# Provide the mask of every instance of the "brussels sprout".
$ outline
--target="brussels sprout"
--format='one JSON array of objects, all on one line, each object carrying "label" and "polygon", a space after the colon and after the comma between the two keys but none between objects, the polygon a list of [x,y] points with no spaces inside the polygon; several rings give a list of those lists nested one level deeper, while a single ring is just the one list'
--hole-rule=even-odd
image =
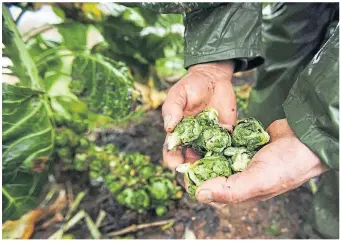
[{"label": "brussels sprout", "polygon": [[69,158],[67,159],[72,159],[72,150],[68,147],[61,147],[63,148],[58,148],[57,150],[57,154],[60,159],[64,159]]},{"label": "brussels sprout", "polygon": [[249,151],[244,147],[227,147],[224,151],[224,155],[230,157],[231,157],[238,153],[243,153]]},{"label": "brussels sprout", "polygon": [[127,205],[128,207],[128,204],[132,204],[134,196],[134,190],[130,188],[126,188],[126,189],[119,193],[116,198],[117,202],[122,205]]},{"label": "brussels sprout", "polygon": [[202,151],[207,151],[217,153],[221,153],[225,148],[230,146],[231,144],[231,138],[227,130],[227,129],[220,127],[206,127],[202,132],[199,137],[194,143],[194,147],[199,150]]},{"label": "brussels sprout", "polygon": [[152,198],[159,200],[165,200],[169,199],[172,195],[173,187],[174,189],[172,182],[168,179],[161,177],[157,177],[150,179],[150,183],[148,187],[148,191],[150,192]]},{"label": "brussels sprout", "polygon": [[235,146],[243,146],[247,148],[249,150],[254,150],[258,147],[263,145],[269,142],[270,138],[269,134],[265,131],[262,125],[259,121],[254,118],[250,118],[238,121],[237,125],[234,128],[232,135],[232,144]]},{"label": "brussels sprout", "polygon": [[212,108],[208,108],[200,113],[196,116],[196,119],[201,126],[217,126],[219,123],[218,116],[218,112],[214,109]]},{"label": "brussels sprout", "polygon": [[135,191],[131,188],[127,188],[118,194],[116,198],[119,204],[124,205],[130,208],[139,212],[140,213],[144,212],[150,205],[150,200],[149,196],[145,190],[141,189]]},{"label": "brussels sprout", "polygon": [[244,170],[245,169],[246,169],[252,158],[252,156],[250,153],[246,152],[244,153],[238,152],[231,158],[232,162],[232,170],[236,172],[239,172]]},{"label": "brussels sprout", "polygon": [[56,124],[57,126],[61,126],[66,124],[66,121],[64,117],[60,115],[57,114],[53,114],[55,115],[53,116]]},{"label": "brussels sprout", "polygon": [[119,152],[118,148],[113,144],[111,143],[109,144],[108,144],[104,147],[104,151],[110,154],[118,154]]},{"label": "brussels sprout", "polygon": [[133,209],[135,209],[139,212],[142,212],[148,208],[150,204],[150,198],[146,191],[142,189],[138,189],[140,190],[135,191],[134,196],[134,200],[133,205],[134,205]]},{"label": "brussels sprout", "polygon": [[170,150],[177,146],[181,144],[186,145],[190,144],[192,142],[198,138],[202,130],[202,129],[198,122],[195,118],[190,116],[187,116],[183,118],[183,119],[176,127],[173,133],[172,133],[168,136],[166,141],[167,149]]},{"label": "brussels sprout", "polygon": [[70,129],[66,129],[62,131],[68,136],[68,142],[71,147],[76,147],[79,143],[80,138],[75,132]]},{"label": "brussels sprout", "polygon": [[55,140],[56,146],[63,147],[67,145],[69,140],[67,133],[63,131],[59,131],[61,132],[57,132],[56,138]]},{"label": "brussels sprout", "polygon": [[78,171],[86,171],[88,168],[88,164],[87,160],[88,156],[86,153],[77,153],[75,156],[74,161],[75,169]]},{"label": "brussels sprout", "polygon": [[150,157],[137,152],[133,153],[126,154],[124,155],[124,159],[125,159],[135,167],[137,167],[141,166],[150,162]]},{"label": "brussels sprout", "polygon": [[154,165],[146,165],[142,167],[138,170],[140,176],[143,178],[147,179],[155,175],[156,171],[156,169]]},{"label": "brussels sprout", "polygon": [[88,127],[88,125],[86,121],[85,120],[77,119],[73,119],[73,120],[68,122],[68,126],[75,132],[78,134],[81,134],[87,131]]},{"label": "brussels sprout", "polygon": [[137,184],[138,182],[139,184],[140,179],[137,177],[129,177],[131,176],[127,177],[126,185],[129,186],[133,186]]},{"label": "brussels sprout", "polygon": [[229,161],[225,157],[217,155],[212,156],[203,158],[198,161],[194,163],[187,163],[179,165],[176,169],[177,171],[185,174],[189,182],[189,191],[188,189],[189,195],[193,198],[195,198],[195,192],[198,186],[202,184],[206,180],[216,177],[229,177],[232,173]]},{"label": "brussels sprout", "polygon": [[104,182],[108,188],[111,193],[115,194],[122,189],[124,185],[114,176],[109,174],[104,177]]},{"label": "brussels sprout", "polygon": [[89,141],[85,138],[80,138],[79,143],[79,147],[85,149],[89,147]]},{"label": "brussels sprout", "polygon": [[90,166],[90,172],[89,174],[91,179],[97,179],[103,175],[106,171],[102,162],[103,161],[99,159],[95,159],[91,161]]},{"label": "brussels sprout", "polygon": [[155,209],[155,214],[156,212],[157,216],[162,216],[167,212],[167,208],[164,206],[157,206]]}]

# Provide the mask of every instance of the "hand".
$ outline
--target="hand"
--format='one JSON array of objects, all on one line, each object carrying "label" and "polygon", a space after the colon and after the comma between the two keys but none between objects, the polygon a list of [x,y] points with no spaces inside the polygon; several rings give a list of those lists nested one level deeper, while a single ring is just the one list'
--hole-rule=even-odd
[{"label": "hand", "polygon": [[[218,111],[220,124],[226,128],[230,128],[235,124],[237,119],[236,108],[236,100],[232,85],[232,77],[234,69],[234,63],[227,61],[221,62],[200,64],[190,67],[188,74],[184,77],[169,90],[167,98],[163,104],[162,113],[164,120],[164,127],[166,132],[169,133],[173,131],[177,124],[181,121],[183,117],[189,115],[193,116],[199,113],[209,107],[213,107]],[[163,159],[165,163],[169,168],[174,169],[180,164],[184,162],[184,158],[182,157],[181,150],[175,151],[163,150]],[[188,149],[186,156],[190,159],[196,160],[198,156],[194,154],[193,150]]]},{"label": "hand", "polygon": [[209,180],[200,185],[196,193],[197,200],[204,203],[223,203],[225,204],[245,202],[254,202],[263,201],[298,187],[311,178],[320,175],[328,170],[314,153],[298,139],[288,124],[286,118],[272,123],[267,130],[270,136],[270,143],[262,148],[254,157],[247,169],[240,173],[232,175],[228,178],[220,177]]}]

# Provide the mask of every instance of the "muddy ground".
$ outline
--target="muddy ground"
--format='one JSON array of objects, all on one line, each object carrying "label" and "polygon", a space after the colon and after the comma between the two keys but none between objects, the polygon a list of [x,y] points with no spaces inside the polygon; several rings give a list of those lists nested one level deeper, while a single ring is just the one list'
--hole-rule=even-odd
[{"label": "muddy ground", "polygon": [[[89,213],[95,221],[101,209],[108,213],[99,230],[104,235],[122,229],[130,225],[154,222],[171,218],[175,218],[175,225],[163,231],[160,227],[149,228],[120,237],[144,239],[172,239],[189,238],[192,230],[196,238],[207,239],[246,238],[250,239],[277,238],[285,239],[292,238],[319,238],[310,232],[309,225],[304,228],[303,221],[309,210],[312,199],[311,191],[306,185],[270,200],[253,205],[241,204],[220,209],[207,205],[203,205],[191,199],[185,194],[181,200],[172,203],[168,214],[163,217],[156,217],[152,212],[144,215],[139,215],[135,212],[130,211],[117,204],[115,200],[105,188],[91,187],[87,179],[87,175],[73,172],[57,174],[57,182],[64,186],[67,182],[72,183],[72,189],[75,196],[77,192],[87,190],[88,192],[79,207]],[[127,152],[137,151],[149,155],[154,162],[158,162],[162,159],[161,151],[165,135],[163,131],[163,124],[160,109],[148,113],[137,123],[125,130],[117,129],[106,130],[97,135],[99,144],[114,143],[121,150]],[[73,234],[75,238],[92,238],[83,220],[68,232]],[[33,238],[47,238],[60,227],[62,223],[57,223],[43,230],[36,230]],[[177,179],[179,183],[183,184],[182,177],[178,174]]]}]

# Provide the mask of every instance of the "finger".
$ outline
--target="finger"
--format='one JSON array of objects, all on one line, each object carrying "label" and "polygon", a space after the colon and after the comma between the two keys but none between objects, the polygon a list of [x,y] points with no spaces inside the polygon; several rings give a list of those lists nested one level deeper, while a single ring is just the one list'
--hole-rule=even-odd
[{"label": "finger", "polygon": [[188,192],[189,186],[189,182],[186,175],[184,175],[184,180],[186,192]]},{"label": "finger", "polygon": [[227,178],[223,177],[219,177],[208,180],[201,185],[199,187],[196,193],[197,200],[203,203],[219,202],[222,203],[237,203],[242,202],[257,196],[269,194],[275,185],[278,180],[270,180],[273,178],[277,179],[276,175],[264,175],[264,169],[263,171],[255,165],[250,165],[250,167],[242,172],[231,176]]},{"label": "finger", "polygon": [[233,125],[227,124],[225,124],[219,123],[219,126],[224,128],[230,131],[231,133],[233,130]]},{"label": "finger", "polygon": [[[214,96],[218,98],[214,98],[211,102],[210,105],[218,111],[219,115],[218,117],[221,124],[234,125],[236,124],[237,120],[236,99],[235,94],[233,90],[229,85],[231,84],[227,82],[223,84],[221,88],[215,88]],[[221,98],[224,97],[226,98]]]},{"label": "finger", "polygon": [[[184,158],[182,154],[182,150],[181,147],[178,147],[171,150],[168,150],[167,146],[165,145],[164,144],[163,151],[163,162],[169,169],[174,170],[175,170],[177,166],[183,163],[184,163]],[[170,134],[166,135],[168,136]],[[167,136],[166,139],[167,140]]]},{"label": "finger", "polygon": [[170,151],[163,149],[163,161],[164,163],[169,169],[174,170],[176,169],[176,167],[183,163],[184,163],[184,159],[182,155],[182,152],[180,148],[175,149],[177,150],[170,150]]},{"label": "finger", "polygon": [[164,121],[164,128],[167,133],[172,132],[178,123],[182,120],[184,113],[184,109],[186,105],[186,93],[182,86],[183,85],[174,85],[168,93],[167,99],[165,101],[162,107],[162,114]]},{"label": "finger", "polygon": [[271,138],[270,138],[272,143],[273,142],[280,138],[281,138],[284,136],[291,135],[295,135],[293,131],[290,127],[286,119],[279,119],[281,120],[277,120],[271,123],[269,127],[266,130],[269,134]]},{"label": "finger", "polygon": [[198,160],[200,159],[200,155],[192,148],[187,148],[185,152],[185,162],[188,162],[193,163]]}]

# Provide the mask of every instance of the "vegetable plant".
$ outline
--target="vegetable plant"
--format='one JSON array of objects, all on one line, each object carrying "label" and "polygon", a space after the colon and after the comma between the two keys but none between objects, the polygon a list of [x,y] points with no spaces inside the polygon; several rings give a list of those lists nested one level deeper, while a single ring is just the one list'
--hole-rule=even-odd
[{"label": "vegetable plant", "polygon": [[[3,57],[9,58],[12,62],[10,66],[6,66],[6,74],[17,77],[16,83],[2,83],[3,125],[2,165],[3,183],[2,193],[3,201],[3,220],[18,218],[36,205],[40,192],[46,180],[50,165],[54,155],[59,156],[64,162],[72,164],[72,156],[77,148],[81,149],[87,145],[87,141],[83,139],[77,139],[77,135],[87,129],[86,121],[97,116],[106,118],[111,121],[120,120],[129,117],[134,110],[139,97],[134,88],[132,76],[126,65],[99,53],[95,53],[86,45],[87,33],[89,26],[74,22],[67,21],[55,26],[62,38],[59,42],[44,39],[40,33],[24,41],[18,30],[7,6],[3,3]],[[63,116],[67,121],[67,128],[60,128],[59,116]],[[79,164],[84,158],[86,153],[78,153],[77,158]],[[74,113],[80,117],[74,118]],[[81,164],[77,167],[83,168]]]},{"label": "vegetable plant", "polygon": [[176,170],[184,174],[189,182],[188,192],[191,197],[195,198],[195,192],[198,186],[208,179],[220,176],[227,177],[235,173],[245,170],[256,152],[260,148],[269,142],[270,138],[260,122],[254,118],[250,118],[239,120],[231,132],[224,128],[219,126],[218,113],[213,108],[209,108],[200,113],[195,117],[185,117],[177,126],[171,134],[167,137],[166,144],[168,149],[170,150],[178,146],[191,147],[197,150],[203,158],[194,163],[187,163],[179,165]]}]

